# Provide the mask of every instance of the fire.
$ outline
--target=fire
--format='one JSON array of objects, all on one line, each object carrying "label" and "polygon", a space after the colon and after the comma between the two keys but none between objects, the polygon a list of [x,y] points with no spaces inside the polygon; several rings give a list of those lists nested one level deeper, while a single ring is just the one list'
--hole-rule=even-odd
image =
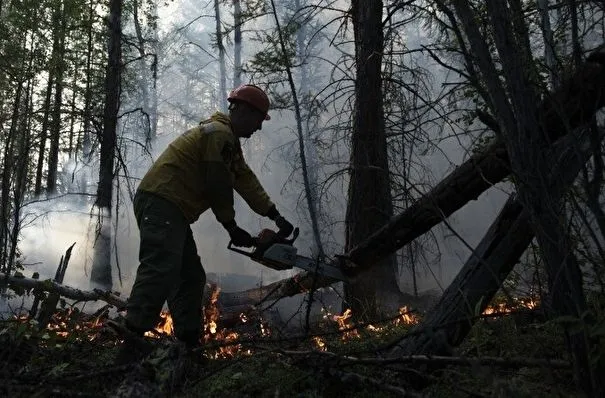
[{"label": "fire", "polygon": [[352,328],[351,322],[350,318],[352,317],[352,312],[349,307],[341,316],[335,315],[331,318],[338,323],[339,330],[344,332],[342,336],[342,340],[346,341],[352,338],[359,338],[360,336],[356,328]]},{"label": "fire", "polygon": [[[210,300],[207,306],[204,307],[205,322],[204,333],[204,342],[217,341],[225,343],[225,346],[221,346],[214,354],[210,354],[211,357],[216,358],[225,358],[232,357],[241,352],[241,344],[233,343],[239,339],[239,334],[235,332],[230,332],[225,329],[219,329],[218,324],[220,313],[217,303],[220,291],[219,287],[214,284]],[[243,322],[247,321],[245,314],[240,314],[240,319]]]},{"label": "fire", "polygon": [[406,325],[413,325],[418,323],[419,321],[418,317],[414,314],[413,314],[411,309],[410,309],[406,306],[404,306],[399,308],[399,313],[400,315],[394,320],[394,324],[397,325],[403,324]]},{"label": "fire", "polygon": [[539,304],[539,299],[529,298],[514,298],[512,303],[499,303],[486,307],[482,314],[484,315],[501,314],[505,315],[513,312],[522,308],[527,309],[535,309]]},{"label": "fire", "polygon": [[322,338],[318,336],[314,336],[312,339],[319,351],[326,351],[327,349],[327,347],[325,342]]},{"label": "fire", "polygon": [[160,320],[154,329],[154,331],[149,331],[145,333],[145,337],[159,338],[162,336],[170,336],[174,334],[173,321],[172,317],[168,311],[162,311],[160,315]]}]

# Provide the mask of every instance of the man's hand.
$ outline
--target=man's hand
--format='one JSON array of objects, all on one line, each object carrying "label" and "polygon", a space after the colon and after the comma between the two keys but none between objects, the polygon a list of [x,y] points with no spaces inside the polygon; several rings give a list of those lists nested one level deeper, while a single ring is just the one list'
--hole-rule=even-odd
[{"label": "man's hand", "polygon": [[294,229],[293,225],[282,216],[280,215],[275,219],[275,223],[276,225],[279,229],[278,234],[283,237],[285,238],[289,236],[293,231]]},{"label": "man's hand", "polygon": [[276,225],[279,229],[278,234],[286,239],[289,235],[293,232],[294,228],[292,224],[283,217],[277,210],[275,206],[272,206],[266,215],[268,217],[275,222]]},{"label": "man's hand", "polygon": [[245,247],[250,247],[254,245],[254,241],[250,234],[246,231],[239,227],[234,220],[229,222],[223,223],[223,225],[229,234],[232,244],[236,246]]}]

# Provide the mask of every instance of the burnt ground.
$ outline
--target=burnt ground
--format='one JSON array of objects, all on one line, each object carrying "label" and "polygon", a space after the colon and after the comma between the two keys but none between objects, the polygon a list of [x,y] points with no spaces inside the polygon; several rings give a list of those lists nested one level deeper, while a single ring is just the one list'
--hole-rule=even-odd
[{"label": "burnt ground", "polygon": [[[384,359],[382,349],[405,336],[411,327],[399,318],[352,330],[346,320],[339,324],[334,318],[316,322],[311,333],[277,333],[268,325],[249,320],[246,325],[222,331],[209,340],[195,360],[181,354],[170,336],[164,335],[147,339],[156,347],[150,357],[137,364],[118,367],[112,363],[120,344],[119,337],[103,325],[105,319],[63,309],[56,314],[48,328],[40,330],[35,323],[24,320],[4,320],[0,324],[0,396],[23,397],[149,397],[157,396],[192,397],[329,397],[337,396],[366,397],[416,396],[437,397],[568,397],[581,396],[575,388],[571,370],[520,362],[512,358],[533,358],[568,361],[560,324],[506,315],[487,318],[477,323],[463,344],[453,353],[461,362],[444,365],[436,357],[420,363],[395,363]],[[482,364],[464,359],[496,357],[500,359],[499,364]],[[360,363],[359,358],[367,358],[366,363]]]}]

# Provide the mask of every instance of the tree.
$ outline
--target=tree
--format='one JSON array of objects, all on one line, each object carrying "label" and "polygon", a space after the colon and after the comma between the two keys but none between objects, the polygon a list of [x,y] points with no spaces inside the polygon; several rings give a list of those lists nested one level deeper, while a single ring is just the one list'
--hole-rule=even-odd
[{"label": "tree", "polygon": [[111,251],[110,243],[111,239],[111,207],[113,196],[114,170],[114,156],[115,156],[121,81],[121,46],[122,32],[121,28],[122,0],[110,0],[108,23],[108,60],[105,81],[105,94],[106,92],[103,125],[103,134],[101,138],[99,180],[95,205],[98,209],[98,237],[95,243],[95,252],[91,274],[91,281],[106,288],[111,288],[112,284],[110,255]]},{"label": "tree", "polygon": [[[381,70],[384,41],[382,26],[383,1],[363,1],[353,0],[351,14],[354,29],[356,69],[355,86],[355,104],[351,142],[350,176],[346,222],[346,250],[351,249],[388,221],[392,214],[392,201],[390,189],[390,178],[387,157],[387,145],[385,137]],[[381,312],[381,308],[393,299],[393,295],[399,295],[399,290],[394,277],[396,275],[394,257],[390,256],[382,260],[382,265],[373,267],[352,283],[345,286],[345,300],[358,319],[377,319]]]}]

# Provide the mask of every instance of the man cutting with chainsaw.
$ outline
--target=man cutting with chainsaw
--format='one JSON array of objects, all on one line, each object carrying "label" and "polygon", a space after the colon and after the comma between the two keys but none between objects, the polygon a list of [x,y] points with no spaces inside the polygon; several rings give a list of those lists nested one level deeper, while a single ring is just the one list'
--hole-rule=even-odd
[{"label": "man cutting with chainsaw", "polygon": [[[229,235],[233,245],[247,247],[253,246],[253,239],[249,233],[237,225],[235,218],[233,190],[237,191],[253,211],[274,221],[283,236],[289,236],[294,228],[278,211],[255,175],[244,160],[239,139],[251,137],[254,132],[261,129],[263,121],[271,119],[268,113],[270,103],[267,94],[255,85],[241,85],[228,95],[229,115],[218,112],[176,138],[160,156],[142,179],[134,199],[134,210],[140,233],[139,265],[132,291],[128,300],[125,328],[136,335],[141,336],[157,324],[163,304],[166,300],[174,322],[175,337],[190,347],[196,346],[200,338],[202,322],[202,295],[206,279],[190,226],[203,212],[210,209]],[[127,338],[117,361],[124,362],[135,359]]]}]

